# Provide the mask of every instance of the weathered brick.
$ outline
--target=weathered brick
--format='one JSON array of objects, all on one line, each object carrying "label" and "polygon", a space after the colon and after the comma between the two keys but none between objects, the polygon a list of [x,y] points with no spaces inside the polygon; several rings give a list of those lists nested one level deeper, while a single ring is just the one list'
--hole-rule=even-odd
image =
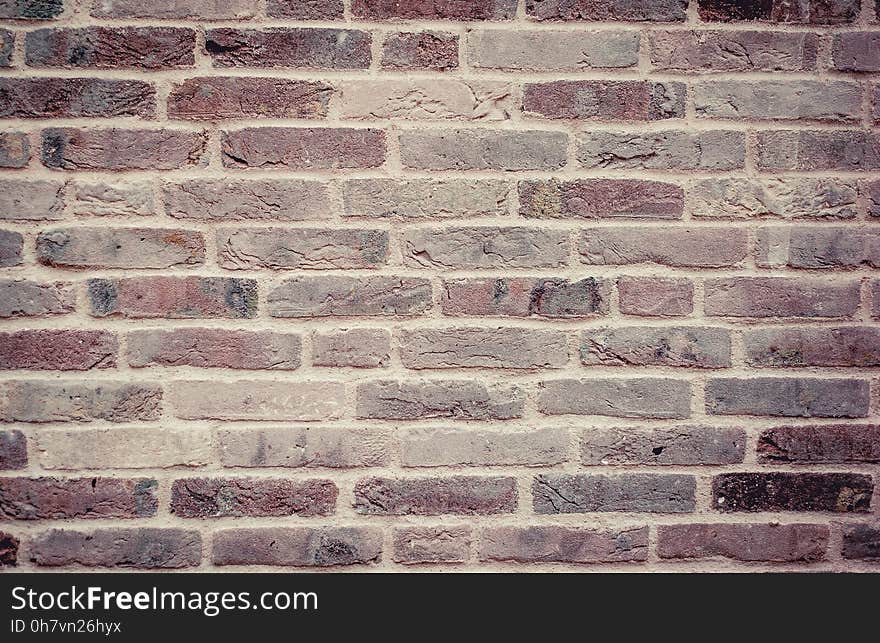
[{"label": "weathered brick", "polygon": [[880,267],[880,231],[869,228],[848,228],[764,227],[757,231],[756,262],[758,266],[774,268],[785,267],[810,269],[835,268],[856,268],[863,267],[876,268]]},{"label": "weathered brick", "polygon": [[91,279],[88,283],[88,294],[91,306],[91,314],[97,317],[116,316],[135,318],[195,319],[200,318],[253,318],[256,314],[258,294],[256,280],[215,277],[184,277],[162,276],[158,277],[138,277],[115,279]]},{"label": "weathered brick", "polygon": [[596,265],[624,265],[650,263],[664,266],[714,268],[741,265],[748,253],[748,235],[745,229],[695,227],[671,227],[667,228],[627,227],[615,228],[604,227],[581,229],[578,244],[581,263]]},{"label": "weathered brick", "polygon": [[747,562],[813,562],[825,559],[829,538],[829,529],[826,525],[803,524],[717,524],[661,525],[658,530],[658,555],[664,559],[686,559],[723,558]]},{"label": "weathered brick", "polygon": [[155,384],[141,383],[59,381],[19,381],[6,381],[0,390],[0,421],[11,422],[90,422],[96,420],[115,422],[127,422],[156,420],[161,416],[162,388]]},{"label": "weathered brick", "polygon": [[880,560],[880,528],[870,525],[854,525],[846,528],[843,534],[842,555],[845,560],[869,560],[873,561]]},{"label": "weathered brick", "polygon": [[443,314],[449,316],[492,316],[566,318],[582,318],[608,314],[611,285],[609,281],[589,277],[577,281],[555,278],[465,278],[444,280],[441,296],[441,306]]},{"label": "weathered brick", "polygon": [[588,513],[597,512],[620,512],[682,513],[694,511],[696,482],[694,476],[674,474],[636,474],[602,475],[546,474],[535,476],[532,487],[534,513],[541,514]]},{"label": "weathered brick", "polygon": [[698,327],[667,327],[659,328],[637,327],[624,327],[583,331],[581,335],[580,354],[582,364],[590,366],[602,365],[621,366],[660,366],[706,368],[722,368],[731,366],[731,341],[729,331],[720,328]]},{"label": "weathered brick", "polygon": [[584,132],[577,137],[577,158],[582,167],[593,168],[664,170],[726,171],[745,168],[745,133],[732,131],[710,131],[690,132],[682,130],[667,130],[657,132],[643,133],[598,131]]},{"label": "weathered brick", "polygon": [[741,463],[745,457],[746,435],[743,430],[734,428],[677,427],[672,428],[638,429],[614,428],[594,428],[583,430],[580,442],[580,460],[583,465],[593,466],[622,465],[626,466],[637,465],[720,465]]},{"label": "weathered brick", "polygon": [[150,182],[137,181],[129,183],[111,181],[74,181],[71,187],[71,208],[74,214],[80,216],[150,216],[156,214],[156,206]]},{"label": "weathered brick", "polygon": [[381,528],[365,527],[267,527],[227,529],[216,532],[213,539],[213,564],[218,565],[271,565],[305,567],[327,567],[377,563],[381,561],[383,534]]},{"label": "weathered brick", "polygon": [[352,13],[355,17],[378,20],[409,19],[440,20],[461,20],[465,21],[482,20],[507,20],[515,17],[517,0],[472,0],[467,2],[455,1],[451,2],[431,0],[352,0]]},{"label": "weathered brick", "polygon": [[[860,183],[858,189],[859,193],[865,198],[867,214],[872,217],[880,217],[880,180],[865,181]],[[878,95],[880,95],[880,85],[878,85]],[[880,102],[877,102],[878,110],[880,110]]]},{"label": "weathered brick", "polygon": [[294,169],[306,170],[378,167],[384,163],[386,147],[384,131],[376,129],[334,128],[296,128],[261,127],[222,132],[221,144],[222,161],[225,167],[233,168]]},{"label": "weathered brick", "polygon": [[850,379],[784,378],[723,378],[710,380],[706,385],[706,411],[714,415],[741,415],[795,417],[867,417],[869,407],[869,387],[867,381]]},{"label": "weathered brick", "polygon": [[354,328],[350,329],[341,329],[324,332],[316,331],[312,334],[311,343],[312,362],[313,366],[336,367],[372,368],[386,366],[390,360],[391,344],[390,332],[386,329],[374,328]]},{"label": "weathered brick", "polygon": [[443,527],[404,527],[393,529],[393,557],[396,562],[403,564],[449,563],[463,563],[469,561],[471,542],[472,537],[470,528],[465,526],[445,526]]},{"label": "weathered brick", "polygon": [[389,433],[386,429],[350,429],[321,426],[310,427],[298,426],[294,427],[256,429],[221,428],[218,433],[220,459],[223,465],[229,467],[317,467],[340,468],[384,466],[388,459]]},{"label": "weathered brick", "polygon": [[684,206],[684,193],[680,186],[669,183],[632,179],[579,179],[568,181],[560,181],[554,178],[547,180],[531,180],[521,181],[518,187],[521,215],[528,218],[585,218],[678,219],[682,217]]},{"label": "weathered brick", "polygon": [[762,432],[757,443],[757,453],[759,461],[769,463],[820,464],[871,463],[880,462],[880,425],[808,425],[806,426],[790,426],[770,428]]},{"label": "weathered brick", "polygon": [[871,282],[872,284],[872,294],[873,304],[871,310],[872,317],[876,319],[880,319],[880,280],[875,280]]},{"label": "weathered brick", "polygon": [[371,35],[366,31],[325,28],[271,28],[263,30],[228,28],[207,29],[205,49],[215,67],[227,68],[240,67],[289,67],[333,69],[366,69],[370,63]]},{"label": "weathered brick", "polygon": [[837,328],[781,328],[753,330],[746,331],[743,336],[746,364],[755,367],[791,367],[814,366],[837,367],[867,367],[880,366],[880,329],[868,327],[841,327]]},{"label": "weathered brick", "polygon": [[247,180],[225,179],[195,179],[179,182],[167,182],[163,184],[163,196],[166,214],[179,219],[232,220],[276,220],[283,221],[318,220],[328,218],[332,209],[325,185],[318,182],[282,179],[260,179]]},{"label": "weathered brick", "polygon": [[744,318],[784,317],[789,318],[822,318],[849,317],[855,313],[859,304],[859,285],[857,281],[839,279],[832,281],[808,278],[762,277],[732,277],[707,280],[705,284],[705,314],[711,316],[724,316]]},{"label": "weathered brick", "polygon": [[525,395],[522,389],[516,386],[484,383],[476,380],[439,380],[427,381],[409,380],[405,381],[380,380],[361,383],[357,387],[356,417],[364,419],[385,419],[400,420],[442,418],[469,420],[502,420],[523,417]]},{"label": "weathered brick", "polygon": [[459,38],[457,34],[449,32],[424,31],[392,33],[385,37],[382,47],[382,67],[386,69],[405,70],[414,69],[436,71],[445,71],[458,68],[458,54]]},{"label": "weathered brick", "polygon": [[281,118],[302,119],[326,117],[330,98],[333,92],[332,87],[326,83],[273,78],[211,77],[189,78],[173,87],[168,99],[168,117],[174,119],[213,121],[224,119],[267,118]]},{"label": "weathered brick", "polygon": [[560,267],[568,262],[568,231],[527,227],[486,227],[453,227],[440,230],[432,228],[411,229],[404,233],[403,244],[404,264],[411,267],[429,267],[447,269],[478,268],[482,269],[503,268],[541,268]]},{"label": "weathered brick", "polygon": [[0,268],[20,265],[22,261],[23,239],[22,235],[17,232],[4,230],[0,230]]},{"label": "weathered brick", "polygon": [[120,171],[125,170],[167,170],[203,166],[206,162],[207,133],[167,129],[154,129],[150,130],[53,128],[42,130],[42,162],[48,168],[66,170]]},{"label": "weathered brick", "polygon": [[48,315],[57,315],[73,312],[75,305],[75,295],[72,287],[68,284],[60,282],[46,283],[24,280],[0,280],[0,318],[25,317],[38,317]]},{"label": "weathered brick", "polygon": [[35,565],[53,567],[75,564],[92,567],[109,567],[159,569],[184,568],[198,565],[201,559],[202,548],[201,535],[196,531],[167,528],[108,528],[88,532],[54,529],[37,535],[30,540],[29,557]]},{"label": "weathered brick", "polygon": [[835,35],[832,46],[832,60],[834,68],[840,71],[853,72],[880,72],[880,34],[873,32],[849,32]]},{"label": "weathered brick", "polygon": [[690,31],[676,30],[672,31],[653,31],[649,33],[651,65],[658,69],[691,73],[703,71],[722,72],[757,71],[808,71],[816,69],[818,38],[817,34],[764,31],[696,30]]},{"label": "weathered brick", "polygon": [[0,478],[0,517],[7,520],[118,518],[142,518],[156,515],[158,502],[156,496],[157,482],[151,479],[87,478],[6,478]]},{"label": "weathered brick", "polygon": [[463,428],[420,428],[403,429],[399,435],[401,464],[405,467],[469,466],[546,466],[560,464],[568,460],[569,437],[567,431],[557,428],[505,431],[485,429]]},{"label": "weathered brick", "polygon": [[296,228],[219,229],[217,236],[218,264],[223,268],[234,270],[258,269],[265,268],[277,270],[288,269],[312,270],[376,268],[387,264],[389,237],[387,230],[359,229]]},{"label": "weathered brick", "polygon": [[570,31],[520,30],[476,30],[468,32],[468,61],[471,67],[486,69],[552,71],[576,71],[585,69],[634,67],[638,64],[639,34],[633,31],[575,32]]},{"label": "weathered brick", "polygon": [[565,165],[568,137],[564,132],[546,131],[506,131],[482,129],[459,129],[434,132],[429,130],[405,130],[399,134],[401,161],[406,168],[433,170],[500,170],[509,171],[532,170],[555,170]]},{"label": "weathered brick", "polygon": [[840,130],[827,131],[787,130],[757,132],[757,165],[760,170],[785,171],[870,171],[880,169],[880,134],[868,131]]},{"label": "weathered brick", "polygon": [[233,330],[209,328],[181,328],[170,330],[140,330],[126,334],[127,358],[129,365],[136,368],[151,366],[187,366],[211,368],[293,370],[299,367],[301,360],[301,340],[299,334],[264,331]]},{"label": "weathered brick", "polygon": [[432,305],[432,292],[430,280],[421,278],[381,276],[360,277],[343,276],[321,276],[317,277],[298,277],[285,280],[268,292],[267,305],[269,314],[273,317],[291,318],[369,316],[412,316],[424,314]]},{"label": "weathered brick", "polygon": [[724,512],[749,511],[819,511],[842,512],[868,512],[874,485],[870,475],[843,473],[800,473],[774,472],[770,473],[730,473],[713,477],[713,507]]},{"label": "weathered brick", "polygon": [[83,370],[115,368],[118,348],[116,337],[113,333],[105,331],[79,330],[56,330],[42,329],[0,333],[0,370],[11,369],[54,370]]},{"label": "weathered brick", "polygon": [[798,2],[791,2],[784,0],[764,0],[757,2],[750,0],[699,0],[698,7],[700,18],[705,21],[719,22],[742,21],[756,21],[776,23],[798,23],[818,25],[843,24],[857,20],[859,14],[860,0],[806,0]]},{"label": "weathered brick", "polygon": [[17,169],[26,167],[30,159],[30,146],[27,134],[19,132],[2,132],[0,135],[0,167],[4,168]]},{"label": "weathered brick", "polygon": [[486,515],[515,512],[517,504],[516,480],[510,477],[453,476],[433,478],[365,478],[358,481],[354,489],[354,508],[358,513],[370,515]]},{"label": "weathered brick", "polygon": [[53,267],[76,268],[166,268],[202,264],[205,260],[205,243],[201,233],[190,230],[155,228],[68,227],[49,230],[39,233],[36,242],[37,258],[40,263]]},{"label": "weathered brick", "polygon": [[598,530],[576,527],[535,525],[526,527],[508,526],[495,526],[484,529],[478,551],[480,561],[511,561],[523,563],[590,563],[645,562],[648,556],[648,527],[638,527],[610,530]]},{"label": "weathered brick", "polygon": [[754,82],[732,81],[718,81],[698,83],[692,86],[696,117],[744,120],[800,120],[844,123],[858,121],[861,117],[862,90],[859,84],[850,82],[802,80],[792,81],[767,81]]},{"label": "weathered brick", "polygon": [[6,78],[0,78],[0,118],[61,118],[126,116],[153,117],[155,110],[155,90],[150,83],[132,80],[115,80],[92,78]]},{"label": "weathered brick", "polygon": [[344,8],[342,0],[268,0],[266,10],[268,16],[273,17],[303,20],[330,20],[343,19],[343,12]]},{"label": "weathered brick", "polygon": [[684,117],[685,85],[677,82],[661,83],[631,80],[617,81],[564,80],[541,83],[527,83],[523,89],[523,111],[529,115],[555,119],[571,119],[601,121],[654,121]]},{"label": "weathered brick", "polygon": [[0,430],[0,470],[13,470],[24,469],[28,464],[27,438],[20,430]]},{"label": "weathered brick", "polygon": [[0,67],[12,67],[12,60],[15,36],[14,32],[6,29],[0,29]]},{"label": "weathered brick", "polygon": [[207,381],[177,381],[169,391],[169,399],[173,406],[175,416],[182,419],[247,420],[280,420],[313,421],[337,418],[343,413],[345,389],[344,383],[328,381],[313,381],[296,383],[275,381],[239,381],[229,382]]},{"label": "weathered brick", "polygon": [[202,518],[236,516],[262,517],[267,516],[324,516],[334,513],[338,490],[332,481],[318,479],[298,480],[258,478],[185,478],[174,480],[171,490],[171,513],[183,518]]},{"label": "weathered brick", "polygon": [[529,17],[536,20],[571,21],[617,21],[640,22],[682,22],[686,20],[687,0],[643,0],[636,2],[629,0],[526,0],[526,12]]},{"label": "weathered brick", "polygon": [[102,27],[92,26],[83,28],[53,29],[42,29],[26,33],[25,45],[25,61],[28,66],[37,67],[94,68],[100,69],[117,68],[137,68],[153,70],[194,66],[195,33],[192,29],[173,27]]},{"label": "weathered brick", "polygon": [[691,388],[688,382],[679,380],[654,378],[630,378],[626,379],[565,379],[544,381],[539,384],[536,401],[538,411],[545,415],[560,415],[564,414],[643,418],[685,418],[690,416],[690,406]]},{"label": "weathered brick", "polygon": [[13,1],[7,1],[0,4],[0,19],[27,20],[50,20],[58,17],[64,10],[64,0],[15,0]]},{"label": "weathered brick", "polygon": [[855,181],[839,179],[795,179],[787,177],[760,180],[754,179],[714,179],[699,181],[689,186],[687,193],[688,208],[694,217],[743,218],[755,218],[774,217],[790,219],[850,219],[857,216],[857,185]]},{"label": "weathered brick", "polygon": [[20,540],[10,533],[0,531],[0,567],[13,567],[17,565]]},{"label": "weathered brick", "polygon": [[251,18],[255,16],[258,4],[256,0],[151,0],[145,3],[141,0],[100,0],[94,3],[90,15],[101,18],[124,19],[128,18],[167,19],[183,19],[190,18],[207,21],[214,20],[231,20]]},{"label": "weathered brick", "polygon": [[351,179],[343,183],[344,215],[352,217],[420,219],[459,218],[487,216],[503,216],[507,214],[507,196],[510,188],[507,183],[499,180],[413,179]]},{"label": "weathered brick", "polygon": [[13,179],[0,180],[0,220],[38,221],[57,220],[62,219],[64,206],[63,199],[64,183],[40,180],[32,181]]},{"label": "weathered brick", "polygon": [[617,282],[620,313],[628,315],[655,317],[689,316],[693,311],[693,283],[687,279],[651,277],[626,277],[619,277]]}]

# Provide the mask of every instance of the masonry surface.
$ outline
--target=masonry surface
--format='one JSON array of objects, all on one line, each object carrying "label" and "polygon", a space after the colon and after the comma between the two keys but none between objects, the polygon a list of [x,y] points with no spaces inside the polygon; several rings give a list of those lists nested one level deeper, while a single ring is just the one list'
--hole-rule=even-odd
[{"label": "masonry surface", "polygon": [[0,3],[0,567],[6,572],[103,568],[158,570],[369,570],[880,571],[880,133],[880,21],[874,0],[638,0],[18,0]]}]

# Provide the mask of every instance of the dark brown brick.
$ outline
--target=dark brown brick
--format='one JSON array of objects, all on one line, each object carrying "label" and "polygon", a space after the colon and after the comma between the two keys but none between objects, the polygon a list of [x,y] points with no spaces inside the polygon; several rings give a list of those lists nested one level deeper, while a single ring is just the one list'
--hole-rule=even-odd
[{"label": "dark brown brick", "polygon": [[18,430],[13,429],[0,431],[0,470],[17,470],[25,468],[28,463],[27,440],[24,434]]},{"label": "dark brown brick", "polygon": [[302,20],[342,20],[344,11],[343,0],[268,0],[266,10],[268,16],[272,17]]},{"label": "dark brown brick", "polygon": [[215,67],[229,68],[236,67],[290,67],[324,69],[366,69],[370,63],[371,35],[366,31],[320,28],[271,28],[263,30],[228,28],[207,29],[205,47],[207,54],[211,56]]},{"label": "dark brown brick", "polygon": [[19,539],[9,533],[0,531],[0,567],[13,567],[17,565],[19,547],[20,543]]},{"label": "dark brown brick", "polygon": [[155,515],[158,503],[156,496],[157,482],[151,479],[87,478],[7,478],[0,478],[0,517],[7,520],[122,518],[141,518]]},{"label": "dark brown brick", "polygon": [[775,427],[762,431],[757,444],[757,453],[759,461],[768,463],[817,464],[874,463],[880,462],[880,425],[808,425],[800,426]]},{"label": "dark brown brick", "polygon": [[201,559],[202,542],[199,532],[180,529],[144,528],[109,528],[88,532],[55,529],[39,534],[30,540],[30,561],[39,566],[54,567],[75,564],[91,567],[110,567],[156,569],[170,569],[197,566]]},{"label": "dark brown brick", "polygon": [[880,560],[880,526],[868,525],[854,525],[846,528],[843,535],[842,555],[845,560],[862,560],[875,561]]},{"label": "dark brown brick", "polygon": [[27,66],[38,67],[97,68],[137,68],[153,70],[186,67],[194,65],[195,33],[192,29],[171,27],[92,27],[71,29],[42,29],[26,33],[25,58]]},{"label": "dark brown brick", "polygon": [[64,0],[8,0],[0,4],[0,19],[27,20],[51,20],[57,18],[64,10]]},{"label": "dark brown brick", "polygon": [[844,473],[734,473],[718,475],[713,480],[713,508],[725,512],[748,511],[792,511],[865,512],[869,511],[874,485],[871,475]]},{"label": "dark brown brick", "polygon": [[0,78],[0,118],[65,118],[131,116],[152,117],[155,111],[155,91],[150,83],[132,80],[113,80],[93,78],[6,78]]},{"label": "dark brown brick", "polygon": [[698,10],[701,20],[714,22],[751,21],[822,25],[843,24],[855,21],[859,16],[860,0],[804,0],[797,2],[782,0],[698,0]]},{"label": "dark brown brick", "polygon": [[269,527],[220,530],[213,537],[213,564],[218,565],[271,565],[305,567],[327,567],[377,563],[381,561],[383,536],[381,528],[363,527]]},{"label": "dark brown brick", "polygon": [[352,0],[352,12],[355,17],[378,20],[400,19],[415,20],[461,20],[465,21],[482,20],[506,20],[515,17],[517,1],[513,0],[455,0],[451,1],[437,0]]},{"label": "dark brown brick", "polygon": [[545,83],[525,84],[523,91],[523,111],[529,115],[555,119],[569,119],[607,121],[654,121],[684,117],[685,87],[684,83],[655,83],[643,81],[554,81]]},{"label": "dark brown brick", "polygon": [[569,21],[619,21],[642,22],[682,22],[686,20],[687,0],[644,0],[636,2],[632,0],[526,0],[526,13],[530,18],[538,20]]},{"label": "dark brown brick", "polygon": [[335,484],[328,480],[313,479],[300,481],[281,479],[253,478],[187,478],[175,480],[172,486],[171,510],[173,514],[185,518],[200,518],[234,516],[315,516],[332,514],[335,510],[337,491]]}]

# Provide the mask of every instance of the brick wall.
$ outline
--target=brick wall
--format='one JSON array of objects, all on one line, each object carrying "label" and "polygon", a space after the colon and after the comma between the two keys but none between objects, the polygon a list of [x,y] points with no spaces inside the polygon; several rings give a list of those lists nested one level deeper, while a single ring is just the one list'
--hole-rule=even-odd
[{"label": "brick wall", "polygon": [[293,566],[406,570],[419,563],[432,569],[871,570],[880,558],[880,499],[873,499],[880,458],[880,24],[874,0],[471,0],[9,0],[0,5],[0,559],[8,568],[70,570],[86,567],[233,569]]}]

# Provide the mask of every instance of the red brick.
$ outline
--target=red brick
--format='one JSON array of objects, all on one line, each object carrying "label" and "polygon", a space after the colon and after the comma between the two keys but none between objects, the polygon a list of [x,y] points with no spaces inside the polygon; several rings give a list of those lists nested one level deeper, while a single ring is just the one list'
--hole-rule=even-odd
[{"label": "red brick", "polygon": [[617,281],[619,301],[619,307],[622,314],[629,315],[655,317],[666,317],[689,316],[693,311],[693,285],[690,280],[684,279],[649,277],[620,277]]},{"label": "red brick", "polygon": [[825,559],[829,538],[829,528],[824,525],[802,524],[715,524],[661,525],[658,530],[658,555],[664,559],[687,559],[724,558],[747,562],[813,562]]},{"label": "red brick", "polygon": [[520,181],[519,186],[520,214],[525,217],[554,219],[559,218],[591,219],[618,218],[647,219],[678,219],[682,217],[684,206],[684,193],[680,186],[668,183],[630,179],[580,179],[562,182],[556,179]]},{"label": "red brick", "polygon": [[508,20],[515,16],[517,1],[513,0],[397,0],[352,0],[352,13],[355,17],[376,20],[402,19],[427,20]]},{"label": "red brick", "polygon": [[31,156],[28,134],[20,132],[2,132],[0,135],[0,168],[20,169],[27,166]]},{"label": "red brick", "polygon": [[332,20],[343,19],[344,6],[342,0],[268,0],[266,10],[268,16],[272,17],[302,20]]},{"label": "red brick", "polygon": [[213,564],[218,565],[270,565],[304,567],[319,567],[346,566],[381,562],[383,534],[381,528],[365,527],[266,527],[254,528],[224,529],[216,533],[213,539]]},{"label": "red brick", "polygon": [[224,119],[263,118],[326,118],[330,98],[333,92],[332,87],[324,83],[273,78],[208,77],[186,79],[173,87],[168,99],[168,117],[174,119],[212,121]]},{"label": "red brick", "polygon": [[[159,385],[150,383],[103,381],[46,380],[42,381],[17,380],[7,382],[0,387],[0,422],[29,422],[36,423],[59,422],[78,422],[85,423],[97,420],[119,423],[156,420],[161,417],[163,392]],[[81,440],[77,445],[82,448]]]},{"label": "red brick", "polygon": [[118,348],[118,344],[114,334],[106,331],[76,330],[50,330],[25,330],[0,334],[0,369],[63,370],[85,370],[115,368]]},{"label": "red brick", "polygon": [[317,516],[333,514],[336,505],[337,489],[332,481],[318,479],[298,481],[282,479],[252,478],[187,478],[174,480],[171,491],[171,513],[184,518],[201,518],[235,516]]},{"label": "red brick", "polygon": [[370,66],[371,54],[371,35],[366,31],[322,28],[271,28],[262,30],[227,28],[207,29],[205,49],[215,67],[227,68],[240,67],[288,67],[326,69],[364,69]]},{"label": "red brick", "polygon": [[28,464],[27,439],[21,431],[13,429],[0,431],[0,470],[17,470],[26,468]]},{"label": "red brick", "polygon": [[824,25],[849,23],[858,19],[860,0],[807,0],[799,2],[790,2],[786,0],[765,0],[758,2],[751,0],[698,0],[698,10],[701,20],[714,22],[747,21]]},{"label": "red brick", "polygon": [[767,463],[817,464],[875,463],[880,462],[880,425],[808,425],[799,426],[775,427],[762,431],[757,444],[757,453],[759,461]]},{"label": "red brick", "polygon": [[444,316],[482,316],[566,318],[584,318],[608,314],[611,285],[608,281],[591,278],[586,278],[573,282],[566,279],[552,278],[541,279],[529,278],[463,278],[444,280],[441,298],[441,306]]},{"label": "red brick", "polygon": [[523,110],[526,114],[554,119],[570,119],[604,121],[653,121],[684,117],[685,84],[681,83],[656,83],[641,81],[554,81],[545,83],[526,84],[523,89]]},{"label": "red brick", "polygon": [[710,380],[706,385],[706,410],[711,415],[745,415],[750,416],[855,418],[867,417],[869,408],[869,387],[867,381],[852,379],[786,378],[762,377],[758,378],[722,378]]},{"label": "red brick", "polygon": [[33,317],[38,317],[46,315],[58,315],[73,312],[75,305],[75,294],[70,284],[60,282],[46,283],[24,280],[0,280],[0,318]]},{"label": "red brick", "polygon": [[744,71],[810,71],[816,68],[818,41],[817,34],[763,31],[697,30],[690,31],[676,30],[672,31],[653,31],[649,33],[651,65],[658,69],[679,71],[687,73],[703,71],[733,72]]},{"label": "red brick", "polygon": [[10,533],[0,531],[0,567],[13,567],[17,565],[20,540]]},{"label": "red brick", "polygon": [[626,265],[647,263],[673,267],[717,268],[741,265],[748,253],[748,235],[746,229],[694,227],[683,228],[679,227],[661,228],[649,227],[604,227],[581,229],[577,248],[582,263],[594,265]]},{"label": "red brick", "polygon": [[526,0],[526,13],[530,18],[538,20],[571,21],[621,21],[644,22],[682,22],[686,20],[687,0],[648,0],[636,2],[629,0]]},{"label": "red brick", "polygon": [[705,284],[705,313],[709,316],[725,316],[743,318],[762,318],[773,317],[796,318],[831,318],[852,316],[858,308],[860,296],[858,282],[850,280],[829,281],[807,278],[765,277],[732,277],[707,280]]},{"label": "red brick", "polygon": [[547,474],[535,476],[532,487],[534,512],[538,514],[554,514],[610,512],[686,513],[694,511],[696,483],[694,476],[674,474],[639,474],[600,475]]},{"label": "red brick", "polygon": [[256,16],[259,0],[175,0],[151,0],[147,2],[140,0],[101,0],[92,4],[91,15],[96,17],[117,19],[140,18],[164,20],[184,19],[189,18],[208,21],[213,20],[231,20],[251,18]]},{"label": "red brick", "polygon": [[156,496],[157,482],[151,479],[87,478],[6,478],[0,478],[0,517],[11,520],[118,518],[140,518],[154,516],[158,505]]},{"label": "red brick", "polygon": [[384,131],[376,129],[332,128],[292,128],[264,127],[222,132],[222,159],[225,167],[234,168],[292,169],[311,170],[379,167],[384,163],[386,147]]},{"label": "red brick", "polygon": [[182,328],[169,330],[140,330],[129,333],[126,338],[128,364],[133,367],[164,366],[168,367],[185,366],[209,368],[291,370],[298,368],[301,360],[301,340],[299,334],[208,328]]},{"label": "red brick", "polygon": [[26,36],[25,61],[28,66],[39,67],[95,68],[100,69],[116,68],[169,69],[194,66],[195,33],[192,29],[171,27],[86,27],[74,29],[44,29],[28,32]]},{"label": "red brick", "polygon": [[196,531],[167,528],[107,528],[88,532],[54,529],[37,535],[30,540],[30,561],[40,567],[54,567],[76,564],[89,567],[109,567],[155,569],[171,569],[197,566],[201,560],[202,546],[200,534]]},{"label": "red brick", "polygon": [[208,318],[250,318],[256,316],[257,302],[257,285],[255,280],[214,277],[164,277],[138,277],[115,279],[91,279],[88,283],[88,292],[91,305],[91,314],[98,317],[117,316],[132,318],[158,318],[175,319]]},{"label": "red brick", "polygon": [[16,266],[22,263],[23,238],[21,234],[17,232],[4,230],[0,230],[0,268]]},{"label": "red brick", "polygon": [[799,473],[775,472],[771,473],[732,473],[715,476],[713,480],[713,508],[725,512],[787,511],[868,512],[874,485],[871,475],[844,473]]},{"label": "red brick", "polygon": [[395,561],[402,564],[461,563],[467,562],[470,556],[470,549],[472,537],[471,528],[464,526],[450,526],[446,527],[408,527],[396,528],[393,533],[393,557]]},{"label": "red brick", "polygon": [[153,117],[155,110],[155,91],[150,83],[132,80],[113,80],[93,78],[6,78],[0,78],[0,118],[62,118],[126,116]]},{"label": "red brick", "polygon": [[487,515],[514,512],[517,505],[516,479],[508,477],[453,476],[444,478],[366,478],[359,480],[355,486],[355,510],[359,513],[370,515]]},{"label": "red brick", "polygon": [[382,67],[388,69],[406,70],[411,69],[439,71],[454,69],[458,68],[458,53],[459,39],[457,34],[452,33],[423,31],[424,32],[401,32],[388,35],[383,43],[382,50]]},{"label": "red brick", "polygon": [[648,556],[648,527],[636,527],[613,530],[598,530],[576,527],[535,525],[527,527],[505,526],[494,526],[484,529],[478,551],[480,561],[511,561],[523,563],[592,563],[645,562]]},{"label": "red brick", "polygon": [[837,328],[787,328],[752,330],[746,332],[743,337],[746,364],[755,367],[791,367],[814,366],[839,367],[869,367],[880,366],[880,329],[867,327],[841,327]]},{"label": "red brick", "polygon": [[38,262],[52,267],[75,268],[164,268],[183,267],[205,263],[205,243],[201,233],[190,230],[154,228],[70,227],[49,230],[39,233],[36,244]]}]

